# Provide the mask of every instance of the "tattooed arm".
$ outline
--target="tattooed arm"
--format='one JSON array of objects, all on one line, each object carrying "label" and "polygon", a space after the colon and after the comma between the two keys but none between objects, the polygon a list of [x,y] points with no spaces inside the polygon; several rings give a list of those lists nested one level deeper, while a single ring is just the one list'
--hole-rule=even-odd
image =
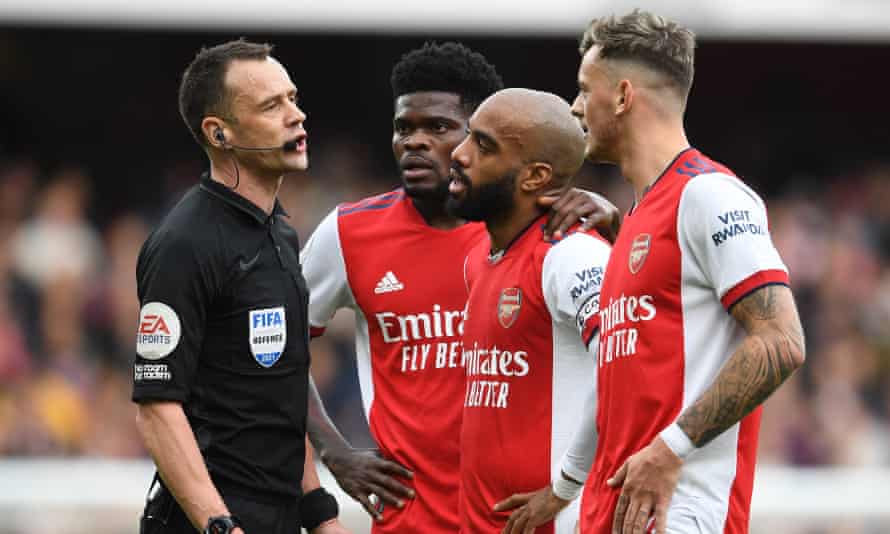
[{"label": "tattooed arm", "polygon": [[758,406],[772,393],[803,363],[805,356],[804,336],[790,289],[782,285],[769,285],[755,291],[741,300],[730,311],[747,333],[742,343],[725,364],[710,387],[667,429],[649,445],[628,459],[608,482],[611,487],[622,486],[613,522],[613,532],[620,533],[642,532],[649,518],[654,514],[656,530],[659,534],[665,532],[667,510],[678,480],[685,455],[695,448],[703,446],[735,424]]},{"label": "tattooed arm", "polygon": [[681,415],[677,423],[695,447],[702,447],[736,423],[762,403],[805,361],[805,341],[797,310],[790,289],[782,285],[770,285],[759,289],[736,304],[730,311],[747,333],[744,341],[726,363],[713,383],[698,400]]}]

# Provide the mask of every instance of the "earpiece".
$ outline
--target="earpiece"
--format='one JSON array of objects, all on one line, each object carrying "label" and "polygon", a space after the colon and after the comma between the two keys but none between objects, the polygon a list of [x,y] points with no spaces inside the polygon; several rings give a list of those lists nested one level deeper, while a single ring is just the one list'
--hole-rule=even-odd
[{"label": "earpiece", "polygon": [[214,133],[214,138],[219,142],[225,146],[226,142],[225,136],[222,130],[218,128],[217,128]]}]

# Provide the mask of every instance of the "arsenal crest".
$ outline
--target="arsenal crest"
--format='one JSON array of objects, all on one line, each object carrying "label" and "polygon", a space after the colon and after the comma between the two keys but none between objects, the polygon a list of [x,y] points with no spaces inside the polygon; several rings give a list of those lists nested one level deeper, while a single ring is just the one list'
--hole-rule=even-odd
[{"label": "arsenal crest", "polygon": [[513,287],[503,289],[499,298],[497,314],[500,324],[505,328],[509,328],[515,323],[519,316],[522,300],[521,288]]},{"label": "arsenal crest", "polygon": [[649,234],[640,234],[634,238],[631,247],[629,257],[629,269],[632,274],[637,274],[642,267],[648,255],[650,248],[651,238]]}]

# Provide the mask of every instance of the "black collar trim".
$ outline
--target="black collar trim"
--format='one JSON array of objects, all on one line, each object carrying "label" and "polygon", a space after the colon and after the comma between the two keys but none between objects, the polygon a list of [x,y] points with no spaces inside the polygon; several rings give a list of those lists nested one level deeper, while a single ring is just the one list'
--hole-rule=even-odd
[{"label": "black collar trim", "polygon": [[[210,178],[209,172],[205,172],[201,178],[200,187],[204,190],[239,210],[249,215],[260,224],[266,224],[270,216],[266,214],[263,210],[248,200],[225,185]],[[276,199],[271,216],[276,216],[280,215],[290,217],[281,205],[278,199]]]}]

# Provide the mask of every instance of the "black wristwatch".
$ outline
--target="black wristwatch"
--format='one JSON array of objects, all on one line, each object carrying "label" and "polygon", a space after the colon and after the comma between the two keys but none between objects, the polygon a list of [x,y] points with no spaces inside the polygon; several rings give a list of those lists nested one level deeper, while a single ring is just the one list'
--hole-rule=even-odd
[{"label": "black wristwatch", "polygon": [[206,526],[202,534],[229,534],[237,527],[241,527],[240,521],[234,516],[222,516],[210,517]]}]

